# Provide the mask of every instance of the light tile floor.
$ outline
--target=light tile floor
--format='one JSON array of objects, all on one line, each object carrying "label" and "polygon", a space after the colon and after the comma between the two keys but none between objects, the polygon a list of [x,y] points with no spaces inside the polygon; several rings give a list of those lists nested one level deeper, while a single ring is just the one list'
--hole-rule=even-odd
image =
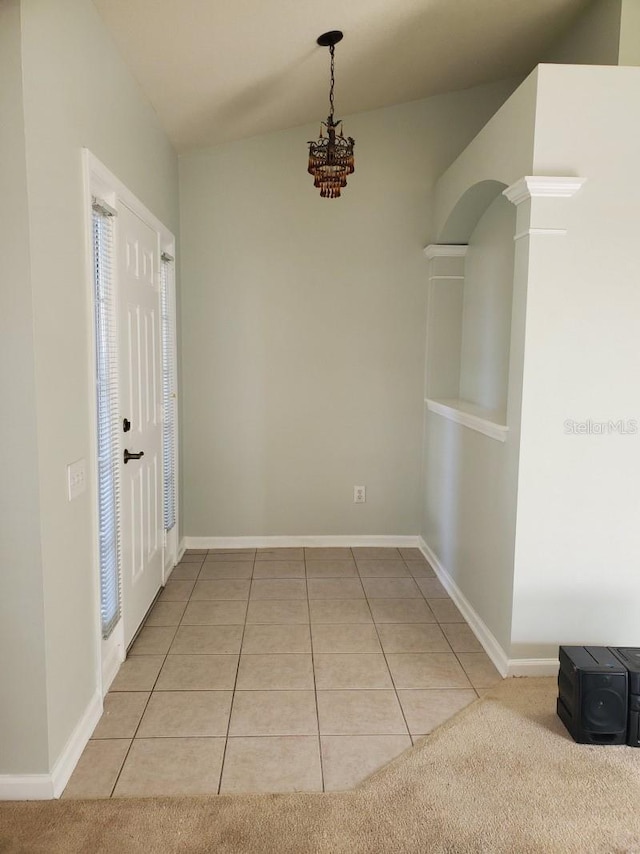
[{"label": "light tile floor", "polygon": [[64,793],[64,797],[112,797],[251,792],[330,791],[350,788],[409,747],[498,681],[500,676],[418,549],[368,548],[278,549],[187,551],[148,616],[105,699],[104,712]]}]

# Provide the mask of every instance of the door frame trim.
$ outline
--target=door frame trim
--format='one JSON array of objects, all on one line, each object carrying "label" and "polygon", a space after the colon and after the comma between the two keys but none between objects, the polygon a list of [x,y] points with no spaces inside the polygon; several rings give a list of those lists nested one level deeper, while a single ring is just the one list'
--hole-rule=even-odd
[{"label": "door frame trim", "polygon": [[[144,222],[158,234],[160,252],[166,252],[176,258],[175,236],[88,148],[82,148],[82,157],[85,203],[85,240],[86,278],[89,289],[87,304],[87,327],[89,332],[90,350],[93,366],[96,360],[94,285],[92,255],[92,196],[98,196],[115,208],[119,202],[125,205]],[[123,620],[122,616],[107,642],[102,640],[100,613],[100,575],[97,507],[95,497],[91,504],[92,528],[92,559],[94,583],[94,602],[96,641],[96,688],[102,698],[106,694],[125,656]],[[95,369],[88,372],[89,377],[90,457],[88,462],[89,480],[95,490],[98,480],[97,453],[97,426],[96,422],[97,400],[95,381]],[[175,542],[179,544],[179,497],[177,486],[179,482],[178,425],[176,425],[174,454],[176,461],[176,525]],[[163,549],[163,570],[162,583],[164,584],[173,566],[169,567]],[[177,327],[174,272],[172,285],[173,289],[173,320]],[[177,352],[174,352],[174,369],[178,388]],[[173,559],[177,562],[177,547]],[[118,266],[114,264],[114,276]]]}]

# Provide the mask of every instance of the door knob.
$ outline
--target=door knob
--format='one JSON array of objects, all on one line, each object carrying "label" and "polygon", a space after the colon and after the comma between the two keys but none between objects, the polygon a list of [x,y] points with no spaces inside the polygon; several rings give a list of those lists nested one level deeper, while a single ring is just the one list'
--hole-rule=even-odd
[{"label": "door knob", "polygon": [[124,454],[124,463],[127,464],[131,460],[135,459],[139,459],[144,456],[144,452],[142,451],[136,453],[130,452],[125,447]]}]

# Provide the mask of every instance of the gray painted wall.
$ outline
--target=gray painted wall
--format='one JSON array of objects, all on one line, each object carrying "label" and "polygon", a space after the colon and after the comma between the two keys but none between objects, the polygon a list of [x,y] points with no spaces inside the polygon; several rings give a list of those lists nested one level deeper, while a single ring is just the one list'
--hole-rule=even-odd
[{"label": "gray painted wall", "polygon": [[29,236],[23,106],[22,101],[22,65],[20,7],[18,0],[5,0],[0,6],[0,175],[0,233],[2,265],[2,309],[0,313],[0,383],[3,399],[0,421],[2,477],[0,481],[0,625],[2,629],[0,648],[0,773],[31,773],[47,767],[47,725],[42,570],[38,484],[35,377],[33,343],[33,311],[30,275]]},{"label": "gray painted wall", "polygon": [[[510,640],[516,500],[519,414],[513,412],[513,402],[518,398],[521,367],[517,346],[511,354],[511,334],[517,338],[522,325],[523,294],[513,294],[515,208],[499,194],[480,219],[468,239],[469,247],[464,266],[464,282],[450,283],[463,292],[455,315],[446,316],[431,301],[429,310],[440,313],[431,321],[442,337],[458,339],[461,352],[459,394],[462,399],[491,410],[498,410],[497,420],[510,426],[505,443],[450,421],[427,410],[424,440],[424,483],[425,499],[422,535],[458,588],[504,648],[508,648]],[[433,388],[437,389],[437,376],[431,379],[428,397],[434,397]],[[511,396],[512,416],[506,417],[508,392]],[[438,285],[447,289],[446,280]]]},{"label": "gray painted wall", "polygon": [[[8,363],[17,371],[8,388],[22,385],[16,399],[25,416],[14,449],[25,451],[10,464],[25,505],[12,511],[11,520],[22,512],[12,536],[21,538],[22,557],[6,573],[3,542],[3,598],[16,615],[2,626],[3,634],[21,616],[29,621],[29,637],[19,651],[21,689],[10,694],[1,714],[14,724],[12,732],[0,727],[0,738],[10,746],[0,745],[0,773],[51,770],[97,688],[96,571],[94,564],[93,523],[95,484],[89,480],[87,492],[71,503],[66,498],[66,465],[80,458],[90,459],[94,417],[88,393],[94,378],[90,344],[91,298],[86,250],[85,203],[82,173],[82,146],[90,148],[162,221],[175,230],[178,222],[177,159],[158,122],[106,32],[90,0],[63,0],[53,3],[22,0],[20,28],[16,21],[18,8],[14,2],[3,14],[9,16],[7,35],[12,50],[2,52],[3,74],[8,65],[8,106],[17,126],[3,127],[2,147],[12,154],[11,194],[18,200],[9,232],[18,235],[13,249],[16,278],[6,279],[11,308],[9,334],[2,347],[16,338],[14,326],[26,332]],[[15,657],[17,631],[7,635]],[[21,47],[22,93],[17,70]],[[42,720],[46,692],[46,720]],[[6,428],[15,435],[12,422]],[[33,673],[25,673],[33,661]]]},{"label": "gray painted wall", "polygon": [[462,340],[460,366],[460,397],[506,417],[508,385],[512,301],[515,212],[510,202],[500,194],[489,207],[470,238],[465,270],[464,298],[462,316]]},{"label": "gray painted wall", "polygon": [[[430,413],[427,423],[425,537],[465,597],[497,639],[507,658],[554,661],[559,644],[634,645],[638,644],[637,612],[640,605],[636,570],[640,559],[640,537],[637,522],[640,452],[637,429],[639,356],[636,239],[640,192],[635,162],[640,140],[640,122],[629,104],[639,100],[640,70],[636,67],[540,65],[443,176],[438,186],[438,221],[443,227],[467,187],[492,178],[510,184],[523,176],[582,176],[587,182],[573,198],[540,197],[521,202],[517,210],[516,243],[507,417],[509,432],[504,448]],[[519,136],[523,114],[536,117],[530,140]]]},{"label": "gray painted wall", "polygon": [[[181,157],[183,419],[185,534],[192,536],[386,534],[417,534],[420,524],[420,472],[427,266],[421,250],[432,238],[432,183],[514,89],[514,82],[506,82],[345,118],[345,131],[356,138],[356,170],[340,200],[322,200],[305,171],[306,142],[319,132],[315,125],[235,143]],[[367,485],[367,504],[354,506],[351,493],[354,485]]]},{"label": "gray painted wall", "polygon": [[[320,201],[304,171],[305,141],[317,134],[317,127],[289,131],[194,155],[183,160],[184,273],[188,280],[183,322],[184,344],[186,533],[194,535],[261,533],[415,533],[418,525],[422,392],[423,318],[427,276],[421,247],[437,237],[432,217],[432,184],[513,89],[509,82],[352,117],[345,126],[357,139],[358,166],[342,201]],[[0,650],[0,773],[36,773],[51,770],[96,687],[91,482],[85,496],[70,505],[66,499],[66,464],[89,453],[93,414],[87,402],[92,373],[88,330],[90,321],[81,178],[81,146],[87,146],[172,230],[178,227],[176,158],[153,112],[124,65],[89,0],[5,0],[0,6],[0,27],[2,224],[3,300],[0,327],[2,381],[12,408],[3,414],[2,559],[0,614],[4,641]],[[350,487],[363,481],[369,488],[367,506],[353,508]],[[583,43],[607,62],[610,41],[591,43],[593,32]],[[529,140],[528,126],[515,122],[511,131]],[[492,471],[477,470],[480,481]]]}]

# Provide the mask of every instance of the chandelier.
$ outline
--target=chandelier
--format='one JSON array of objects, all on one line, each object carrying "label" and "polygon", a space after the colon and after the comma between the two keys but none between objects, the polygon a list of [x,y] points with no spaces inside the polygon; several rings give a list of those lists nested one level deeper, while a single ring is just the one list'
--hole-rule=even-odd
[{"label": "chandelier", "polygon": [[[321,197],[326,198],[338,198],[341,194],[341,189],[347,185],[347,176],[354,172],[354,158],[353,153],[355,142],[352,137],[345,138],[342,131],[342,121],[334,119],[334,55],[335,45],[344,38],[341,31],[330,31],[320,36],[317,40],[318,45],[330,48],[330,91],[329,96],[330,112],[326,122],[321,123],[320,134],[317,140],[309,142],[309,157],[308,172],[314,176],[314,187],[319,188]],[[323,131],[323,127],[326,128],[326,137]]]}]

